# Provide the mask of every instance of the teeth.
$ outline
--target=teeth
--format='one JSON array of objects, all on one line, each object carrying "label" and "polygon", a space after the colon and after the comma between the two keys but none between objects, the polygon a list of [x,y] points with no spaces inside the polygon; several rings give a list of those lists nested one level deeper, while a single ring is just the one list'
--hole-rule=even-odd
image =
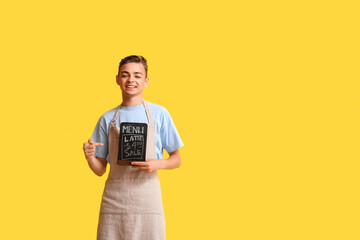
[{"label": "teeth", "polygon": [[135,88],[135,86],[125,86],[128,88]]}]

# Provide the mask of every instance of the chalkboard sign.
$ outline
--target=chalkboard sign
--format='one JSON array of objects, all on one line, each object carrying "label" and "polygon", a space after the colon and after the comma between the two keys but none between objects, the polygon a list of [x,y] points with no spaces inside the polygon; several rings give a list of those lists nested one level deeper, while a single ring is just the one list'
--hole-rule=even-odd
[{"label": "chalkboard sign", "polygon": [[120,125],[120,133],[119,144],[118,159],[117,163],[123,165],[130,165],[132,161],[145,161],[146,150],[147,130],[147,123],[142,123],[122,122]]}]

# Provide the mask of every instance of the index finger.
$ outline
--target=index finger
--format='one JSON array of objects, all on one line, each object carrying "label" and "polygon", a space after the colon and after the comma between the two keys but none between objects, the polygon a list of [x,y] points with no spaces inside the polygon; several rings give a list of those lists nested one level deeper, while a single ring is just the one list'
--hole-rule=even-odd
[{"label": "index finger", "polygon": [[105,144],[101,143],[94,143],[95,146],[103,146]]}]

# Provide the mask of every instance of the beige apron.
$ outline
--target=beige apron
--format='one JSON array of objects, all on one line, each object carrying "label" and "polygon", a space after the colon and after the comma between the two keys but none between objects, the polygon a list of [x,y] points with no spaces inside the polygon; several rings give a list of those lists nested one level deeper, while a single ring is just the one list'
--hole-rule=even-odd
[{"label": "beige apron", "polygon": [[[97,240],[165,240],[165,221],[162,202],[159,178],[156,172],[150,173],[146,173],[134,168],[117,164],[118,151],[120,130],[115,121],[120,106],[119,105],[110,124],[109,135],[110,172],[106,181],[101,204],[97,236]],[[146,158],[152,159],[156,159],[155,148],[155,125],[148,105],[145,101],[143,102],[148,120],[147,144],[146,151]]]}]

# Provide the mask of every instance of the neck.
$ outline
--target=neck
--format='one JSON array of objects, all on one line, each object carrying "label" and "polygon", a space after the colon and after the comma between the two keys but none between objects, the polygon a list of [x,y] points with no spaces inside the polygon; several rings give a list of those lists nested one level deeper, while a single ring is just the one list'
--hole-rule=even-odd
[{"label": "neck", "polygon": [[135,106],[139,105],[143,103],[143,98],[141,93],[140,95],[136,96],[124,96],[123,94],[123,100],[121,104],[123,106]]}]

